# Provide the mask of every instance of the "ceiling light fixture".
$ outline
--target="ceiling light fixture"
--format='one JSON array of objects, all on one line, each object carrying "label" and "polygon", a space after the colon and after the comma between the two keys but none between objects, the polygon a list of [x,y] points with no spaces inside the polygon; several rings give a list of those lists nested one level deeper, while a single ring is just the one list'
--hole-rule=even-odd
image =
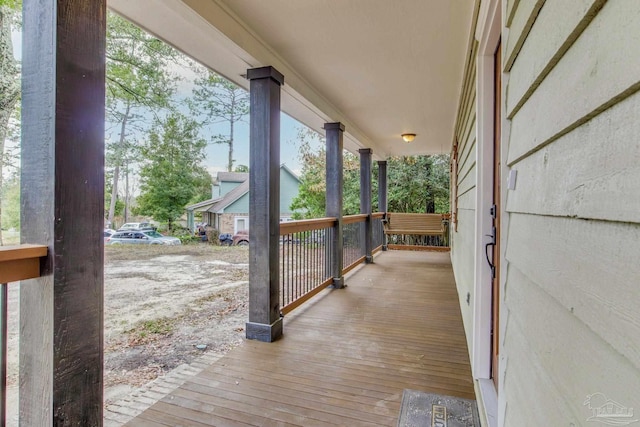
[{"label": "ceiling light fixture", "polygon": [[416,135],[417,134],[411,133],[405,133],[401,135],[403,140],[408,143],[410,143],[415,139]]}]

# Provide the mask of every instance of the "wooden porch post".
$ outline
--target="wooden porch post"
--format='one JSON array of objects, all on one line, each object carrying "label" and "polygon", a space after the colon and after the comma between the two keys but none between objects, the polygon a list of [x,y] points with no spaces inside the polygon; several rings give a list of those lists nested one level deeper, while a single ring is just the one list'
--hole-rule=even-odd
[{"label": "wooden porch post", "polygon": [[[388,187],[387,182],[387,161],[378,161],[378,211],[386,213],[388,208],[387,201],[387,191]],[[387,244],[386,235],[383,234],[383,243],[382,250],[385,251],[388,249]]]},{"label": "wooden porch post", "polygon": [[103,257],[102,231],[104,224],[104,137],[106,0],[24,0],[22,112],[21,243],[47,244],[49,255],[43,266],[41,278],[21,282],[20,298],[20,426],[78,425],[101,426],[103,417]]},{"label": "wooden porch post", "polygon": [[250,226],[249,307],[249,321],[246,325],[246,338],[267,342],[276,341],[282,334],[282,323],[279,306],[279,248],[280,148],[280,88],[284,81],[284,76],[271,66],[247,70],[247,77],[250,81],[250,186],[249,199],[250,203],[249,222]]},{"label": "wooden porch post", "polygon": [[368,149],[359,149],[360,157],[360,213],[369,215],[365,223],[365,230],[364,234],[365,242],[365,263],[373,263],[372,249],[372,219],[371,221],[372,205],[371,166],[372,149],[366,148]]},{"label": "wooden porch post", "polygon": [[343,231],[342,227],[343,205],[343,133],[345,129],[344,124],[339,123],[325,123],[324,127],[326,134],[326,217],[336,217],[337,220],[330,246],[331,255],[329,258],[331,262],[330,270],[333,277],[333,284],[334,288],[339,289],[344,287],[344,278],[342,274],[343,266]]}]

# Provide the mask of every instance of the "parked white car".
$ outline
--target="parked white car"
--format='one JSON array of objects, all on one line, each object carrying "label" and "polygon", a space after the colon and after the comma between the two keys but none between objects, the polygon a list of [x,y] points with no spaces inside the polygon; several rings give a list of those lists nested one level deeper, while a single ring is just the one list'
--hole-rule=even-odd
[{"label": "parked white car", "polygon": [[181,245],[181,241],[177,237],[165,236],[154,230],[143,230],[141,231],[119,231],[107,238],[105,244],[112,245],[129,244],[174,245]]},{"label": "parked white car", "polygon": [[156,228],[151,223],[147,222],[134,222],[130,223],[126,223],[122,226],[116,231],[123,231],[144,230],[155,230]]}]

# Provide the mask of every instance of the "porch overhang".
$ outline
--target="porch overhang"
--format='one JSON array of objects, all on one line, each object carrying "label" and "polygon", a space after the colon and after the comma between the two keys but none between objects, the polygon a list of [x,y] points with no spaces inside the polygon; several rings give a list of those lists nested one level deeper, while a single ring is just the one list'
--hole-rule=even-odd
[{"label": "porch overhang", "polygon": [[[345,124],[344,147],[354,153],[361,148],[372,148],[376,160],[397,155],[447,153],[451,147],[475,2],[427,2],[420,0],[393,2],[382,0],[354,0],[303,2],[292,0],[211,0],[108,0],[109,7],[244,88],[249,88],[244,76],[248,68],[272,65],[286,76],[282,96],[282,111],[323,134],[322,126],[329,121]],[[407,132],[418,134],[413,144],[404,143],[399,136]]]}]

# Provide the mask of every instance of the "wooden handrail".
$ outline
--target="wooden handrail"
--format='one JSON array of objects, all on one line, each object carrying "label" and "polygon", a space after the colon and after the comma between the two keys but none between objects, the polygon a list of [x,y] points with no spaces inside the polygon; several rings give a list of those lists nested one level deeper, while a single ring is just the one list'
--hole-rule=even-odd
[{"label": "wooden handrail", "polygon": [[281,308],[281,314],[284,315],[290,312],[294,309],[298,307],[326,288],[333,283],[333,278],[329,278],[316,287],[310,291],[289,303]]},{"label": "wooden handrail", "polygon": [[375,212],[377,213],[372,213],[372,218],[375,219],[380,219],[384,217],[385,216],[385,212]]},{"label": "wooden handrail", "polygon": [[364,222],[367,220],[368,214],[359,214],[355,215],[343,216],[343,225],[360,222]]},{"label": "wooden handrail", "polygon": [[40,277],[40,258],[47,256],[48,250],[47,246],[42,245],[24,244],[22,245],[0,246],[0,283],[6,283]]},{"label": "wooden handrail", "polygon": [[338,219],[334,217],[326,217],[315,219],[301,220],[286,222],[280,224],[280,235],[283,235],[312,230],[316,230],[333,227]]}]

